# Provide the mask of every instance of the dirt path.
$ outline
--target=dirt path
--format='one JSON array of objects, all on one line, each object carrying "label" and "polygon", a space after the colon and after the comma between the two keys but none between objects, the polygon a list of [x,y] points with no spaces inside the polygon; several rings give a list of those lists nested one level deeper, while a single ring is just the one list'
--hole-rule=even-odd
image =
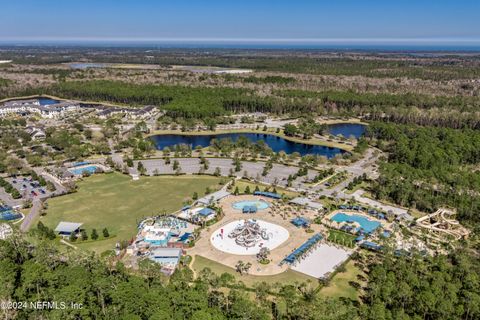
[{"label": "dirt path", "polygon": [[197,274],[196,270],[193,267],[193,266],[195,259],[196,255],[191,255],[191,262],[190,260],[189,266],[193,273],[193,278],[196,279],[198,275]]}]

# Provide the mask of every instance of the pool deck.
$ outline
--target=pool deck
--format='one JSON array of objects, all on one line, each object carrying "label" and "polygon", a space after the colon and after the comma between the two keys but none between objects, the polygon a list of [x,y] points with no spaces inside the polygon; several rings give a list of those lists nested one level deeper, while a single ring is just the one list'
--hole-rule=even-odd
[{"label": "pool deck", "polygon": [[[232,268],[241,260],[246,263],[249,262],[252,264],[249,274],[254,275],[273,275],[281,273],[285,271],[289,268],[287,264],[278,265],[286,256],[316,233],[321,232],[325,234],[326,230],[324,226],[312,224],[313,233],[307,233],[304,229],[295,227],[290,221],[294,216],[283,218],[279,213],[273,214],[274,209],[271,206],[254,214],[244,214],[237,210],[233,209],[232,204],[239,201],[251,200],[252,198],[261,199],[270,203],[282,203],[280,201],[258,196],[248,195],[237,196],[231,195],[220,201],[220,205],[223,209],[225,217],[222,220],[207,228],[202,231],[199,239],[194,247],[188,250],[188,255],[199,255],[223,264]],[[236,220],[242,219],[257,219],[272,223],[284,227],[288,231],[290,236],[286,241],[271,251],[269,258],[272,261],[267,265],[263,265],[258,263],[255,255],[236,255],[223,252],[215,248],[210,241],[213,233],[221,227]],[[314,212],[303,211],[306,217],[312,216]]]},{"label": "pool deck", "polygon": [[[360,216],[367,219],[371,221],[379,222],[381,224],[380,225],[374,232],[379,229],[382,228],[390,227],[392,225],[386,220],[381,220],[374,217],[364,212],[352,210],[335,210],[323,218],[323,222],[327,225],[333,226],[336,225],[340,225],[344,223],[342,222],[339,223],[332,220],[332,217],[339,213],[343,213],[349,215],[355,215]],[[360,226],[359,222],[355,222],[356,225]]]},{"label": "pool deck", "polygon": [[330,244],[322,243],[306,255],[305,258],[295,263],[292,267],[293,270],[303,273],[316,278],[324,277],[331,273],[341,264],[346,261],[353,251],[348,249]]}]

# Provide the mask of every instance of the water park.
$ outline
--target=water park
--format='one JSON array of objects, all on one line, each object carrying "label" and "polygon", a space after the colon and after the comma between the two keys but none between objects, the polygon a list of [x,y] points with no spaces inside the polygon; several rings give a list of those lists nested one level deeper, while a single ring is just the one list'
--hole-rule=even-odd
[{"label": "water park", "polygon": [[19,212],[13,209],[12,207],[4,205],[0,205],[0,221],[12,221],[17,220],[23,217],[23,215]]},{"label": "water park", "polygon": [[194,237],[195,226],[188,222],[173,216],[167,215],[146,218],[138,224],[138,233],[136,237],[126,249],[126,259],[132,265],[138,265],[138,260],[149,259],[159,264],[163,273],[170,276],[174,271],[182,256],[185,248],[188,248]]},{"label": "water park", "polygon": [[261,220],[251,220],[238,220],[230,222],[213,232],[210,239],[213,246],[217,249],[224,252],[236,255],[254,255],[258,253],[261,248],[265,247],[272,250],[279,246],[289,238],[289,232],[284,228],[275,224]]},{"label": "water park", "polygon": [[417,220],[417,229],[426,230],[430,237],[436,240],[443,242],[453,239],[459,241],[457,240],[468,238],[470,231],[464,227],[455,219],[456,211],[452,209],[448,208],[440,208],[435,212],[427,215],[418,219]]},{"label": "water park", "polygon": [[350,234],[357,235],[370,235],[374,234],[376,230],[389,224],[384,215],[380,215],[374,216],[364,212],[360,210],[356,211],[340,210],[336,210],[331,213],[324,218],[323,221],[327,226],[343,231]]},{"label": "water park", "polygon": [[252,200],[244,200],[233,203],[232,207],[237,210],[241,210],[244,213],[255,213],[260,210],[264,210],[270,207],[270,203],[266,201],[261,199],[254,199]]},{"label": "water park", "polygon": [[[248,274],[257,275],[275,275],[283,273],[290,268],[289,264],[281,263],[286,257],[297,249],[312,236],[305,228],[298,227],[291,223],[291,219],[299,215],[313,218],[314,213],[305,208],[296,208],[286,202],[279,200],[280,196],[276,194],[265,192],[258,192],[253,194],[233,195],[220,199],[216,205],[223,211],[222,219],[207,227],[202,229],[194,247],[188,249],[188,254],[193,256],[198,255],[210,260],[215,261],[234,269],[239,260],[253,265]],[[261,263],[256,256],[265,248],[269,250],[268,263]],[[319,234],[325,228],[321,225],[316,224],[311,226],[313,232]],[[244,210],[247,208],[255,208],[260,210]]]}]

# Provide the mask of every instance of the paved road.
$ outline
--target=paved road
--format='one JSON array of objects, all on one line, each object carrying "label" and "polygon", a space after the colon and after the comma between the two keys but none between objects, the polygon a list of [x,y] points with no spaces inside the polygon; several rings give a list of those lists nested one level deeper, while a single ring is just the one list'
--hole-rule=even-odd
[{"label": "paved road", "polygon": [[369,176],[376,176],[376,172],[373,166],[378,160],[380,153],[375,153],[374,149],[370,149],[366,151],[366,152],[364,157],[349,166],[343,167],[339,169],[346,171],[350,175],[346,179],[333,187],[328,189],[319,190],[325,187],[321,184],[314,187],[311,189],[319,196],[332,196],[335,194],[344,197],[346,196],[343,191],[353,179],[360,176],[365,173]]},{"label": "paved road", "polygon": [[27,232],[30,228],[33,223],[39,215],[41,211],[42,207],[42,201],[38,199],[35,199],[32,203],[32,208],[31,206],[30,214],[26,216],[22,223],[19,229],[23,232]]}]

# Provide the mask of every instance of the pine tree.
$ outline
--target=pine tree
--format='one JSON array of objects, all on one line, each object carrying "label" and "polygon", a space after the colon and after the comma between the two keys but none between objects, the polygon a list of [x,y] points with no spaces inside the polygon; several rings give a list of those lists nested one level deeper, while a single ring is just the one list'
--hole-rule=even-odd
[{"label": "pine tree", "polygon": [[91,239],[93,240],[97,240],[99,236],[96,229],[93,229],[91,235]]}]

